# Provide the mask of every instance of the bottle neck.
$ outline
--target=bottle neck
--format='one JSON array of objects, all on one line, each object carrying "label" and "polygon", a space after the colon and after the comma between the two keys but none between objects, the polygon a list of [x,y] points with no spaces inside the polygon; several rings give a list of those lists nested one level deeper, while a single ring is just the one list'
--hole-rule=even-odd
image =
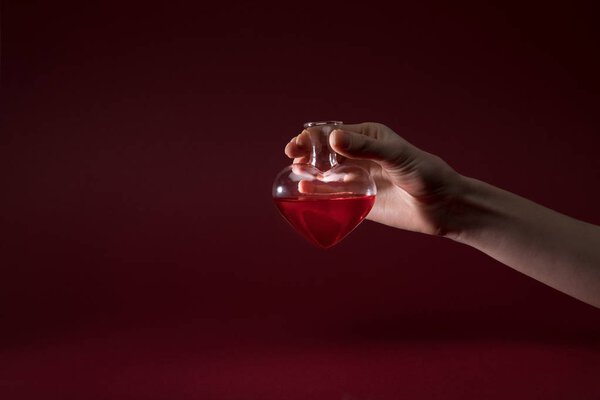
[{"label": "bottle neck", "polygon": [[327,124],[305,128],[309,135],[311,147],[310,157],[308,163],[323,172],[324,172],[332,168],[338,164],[337,155],[329,145],[329,137],[331,133],[335,128],[335,125],[331,125]]}]

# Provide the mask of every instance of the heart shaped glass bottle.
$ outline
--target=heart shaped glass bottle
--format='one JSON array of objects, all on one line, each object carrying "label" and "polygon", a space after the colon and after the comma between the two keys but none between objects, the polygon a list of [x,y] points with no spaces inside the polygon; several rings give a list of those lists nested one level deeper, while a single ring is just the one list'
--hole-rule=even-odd
[{"label": "heart shaped glass bottle", "polygon": [[283,169],[275,178],[272,194],[275,202],[282,216],[301,234],[312,243],[323,248],[329,248],[336,244],[349,234],[367,215],[375,202],[376,188],[374,181],[366,170],[357,166],[338,163],[337,155],[329,145],[329,137],[332,131],[342,125],[342,121],[326,121],[305,123],[303,135],[308,135],[311,147],[307,149],[308,159],[307,163],[295,163]]}]

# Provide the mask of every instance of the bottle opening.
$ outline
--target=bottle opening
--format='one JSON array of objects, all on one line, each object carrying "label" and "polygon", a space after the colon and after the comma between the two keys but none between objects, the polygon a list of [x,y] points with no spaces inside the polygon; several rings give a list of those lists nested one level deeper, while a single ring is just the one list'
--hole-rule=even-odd
[{"label": "bottle opening", "polygon": [[341,125],[344,123],[341,121],[320,121],[316,122],[308,122],[304,124],[304,128],[327,125]]}]

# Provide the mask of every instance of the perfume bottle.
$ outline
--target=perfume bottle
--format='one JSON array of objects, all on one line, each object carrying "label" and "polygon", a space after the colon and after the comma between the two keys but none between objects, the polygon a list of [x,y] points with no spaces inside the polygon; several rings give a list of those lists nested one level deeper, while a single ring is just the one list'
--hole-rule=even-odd
[{"label": "perfume bottle", "polygon": [[275,203],[281,214],[295,230],[316,246],[323,248],[330,248],[339,242],[361,223],[368,214],[375,202],[376,186],[369,173],[361,167],[338,162],[338,156],[329,145],[329,137],[331,132],[342,125],[342,121],[306,122],[302,135],[307,135],[310,143],[307,150],[307,163],[295,163],[283,169],[275,178],[272,193]]}]

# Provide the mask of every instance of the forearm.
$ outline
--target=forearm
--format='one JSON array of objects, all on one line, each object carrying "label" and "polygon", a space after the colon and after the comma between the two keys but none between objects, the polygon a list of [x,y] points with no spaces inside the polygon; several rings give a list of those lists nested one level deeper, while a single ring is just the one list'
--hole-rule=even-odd
[{"label": "forearm", "polygon": [[447,230],[450,238],[473,247],[520,272],[592,305],[600,308],[600,227],[579,221],[546,208],[521,197],[479,181],[469,178],[462,178],[460,194],[455,201],[449,214]]}]

